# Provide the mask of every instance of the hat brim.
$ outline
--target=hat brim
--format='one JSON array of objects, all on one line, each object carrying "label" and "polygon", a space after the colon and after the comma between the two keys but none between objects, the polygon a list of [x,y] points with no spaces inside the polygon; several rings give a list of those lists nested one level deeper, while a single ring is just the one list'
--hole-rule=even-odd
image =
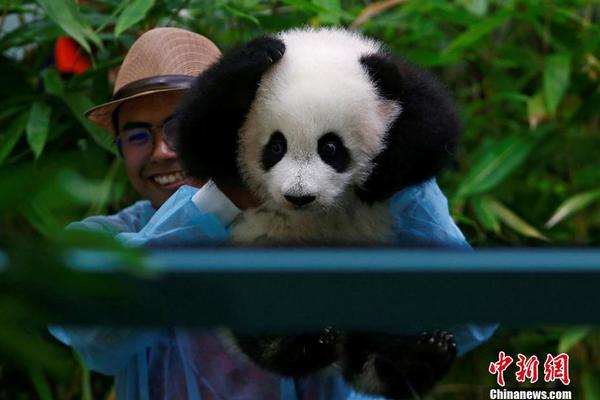
[{"label": "hat brim", "polygon": [[162,89],[158,89],[146,91],[116,100],[110,101],[94,107],[86,111],[84,115],[87,119],[114,136],[115,134],[113,123],[113,113],[121,104],[130,100],[158,93],[190,90],[185,88],[166,88]]}]

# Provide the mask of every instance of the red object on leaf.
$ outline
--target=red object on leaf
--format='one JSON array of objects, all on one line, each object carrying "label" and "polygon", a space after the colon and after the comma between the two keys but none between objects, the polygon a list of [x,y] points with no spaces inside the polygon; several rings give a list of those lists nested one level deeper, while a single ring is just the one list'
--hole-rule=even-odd
[{"label": "red object on leaf", "polygon": [[54,50],[55,64],[60,74],[80,74],[90,69],[91,65],[90,59],[76,41],[66,36],[62,36],[57,39]]}]

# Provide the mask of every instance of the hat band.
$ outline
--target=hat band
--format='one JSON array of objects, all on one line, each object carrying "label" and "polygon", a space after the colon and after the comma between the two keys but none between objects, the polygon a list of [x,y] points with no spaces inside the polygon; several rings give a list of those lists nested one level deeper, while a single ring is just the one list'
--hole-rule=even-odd
[{"label": "hat band", "polygon": [[137,80],[129,83],[120,88],[113,96],[112,101],[118,100],[136,95],[144,92],[167,89],[189,89],[196,78],[195,76],[183,75],[161,75]]}]

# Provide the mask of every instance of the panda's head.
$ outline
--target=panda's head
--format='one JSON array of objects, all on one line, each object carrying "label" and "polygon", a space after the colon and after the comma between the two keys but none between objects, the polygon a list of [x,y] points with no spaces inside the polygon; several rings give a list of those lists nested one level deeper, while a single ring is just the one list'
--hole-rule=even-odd
[{"label": "panda's head", "polygon": [[274,37],[259,38],[225,54],[223,58],[200,77],[179,110],[180,129],[178,151],[189,174],[201,178],[236,178],[266,203],[270,203],[284,210],[319,210],[337,206],[356,193],[365,201],[383,200],[402,188],[435,176],[452,154],[458,133],[458,122],[451,102],[442,86],[429,75],[405,62],[394,60],[382,50],[378,42],[348,31],[336,29],[305,29],[285,32]]},{"label": "panda's head", "polygon": [[279,207],[292,209],[315,210],[336,206],[366,180],[373,168],[373,159],[385,148],[385,136],[391,123],[402,112],[399,102],[381,97],[360,60],[361,54],[377,52],[377,44],[357,36],[342,35],[340,31],[291,31],[280,36],[286,47],[284,57],[263,75],[254,100],[239,133],[238,165],[251,189],[266,201],[274,202]]}]

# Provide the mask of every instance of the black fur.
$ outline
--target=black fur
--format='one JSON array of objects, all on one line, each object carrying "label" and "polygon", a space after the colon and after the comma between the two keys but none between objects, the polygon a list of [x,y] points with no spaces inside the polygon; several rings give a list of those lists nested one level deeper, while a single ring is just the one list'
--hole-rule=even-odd
[{"label": "black fur", "polygon": [[351,160],[350,154],[348,149],[344,144],[341,138],[335,132],[328,132],[319,138],[317,146],[318,146],[317,152],[322,160],[333,168],[339,173],[343,172],[349,167]]},{"label": "black fur", "polygon": [[378,379],[384,386],[383,390],[371,391],[370,394],[381,396],[391,399],[404,399],[417,397],[425,393],[432,388],[437,381],[447,373],[456,355],[456,344],[452,335],[444,331],[437,331],[432,334],[424,333],[418,336],[403,336],[387,334],[373,334],[365,333],[346,336],[341,342],[340,361],[344,378],[355,385],[367,368],[374,368]]},{"label": "black fur", "polygon": [[237,134],[255,97],[262,75],[283,56],[286,47],[282,41],[271,37],[263,37],[254,40],[241,47],[226,54],[199,77],[176,111],[178,135],[176,149],[184,167],[190,176],[203,179],[212,178],[218,180],[232,182],[241,182],[237,166]]},{"label": "black fur", "polygon": [[245,354],[249,356],[255,363],[263,368],[286,376],[301,377],[318,371],[332,364],[337,358],[338,331],[330,327],[325,329],[321,333],[283,336],[274,335],[260,336],[251,336],[237,335],[236,339],[239,346]]},{"label": "black fur", "polygon": [[375,54],[362,57],[360,61],[367,71],[375,84],[380,95],[388,99],[400,101],[402,112],[388,131],[386,148],[375,159],[375,167],[368,179],[357,191],[361,199],[369,201],[380,201],[390,197],[394,193],[405,187],[424,181],[434,176],[444,168],[454,155],[460,129],[459,121],[452,101],[442,84],[431,75],[402,60],[396,60],[385,54]]},{"label": "black fur", "polygon": [[287,142],[285,136],[279,131],[275,131],[271,136],[268,142],[263,149],[261,158],[261,162],[265,171],[268,171],[274,166],[283,158],[286,153],[287,149]]}]

